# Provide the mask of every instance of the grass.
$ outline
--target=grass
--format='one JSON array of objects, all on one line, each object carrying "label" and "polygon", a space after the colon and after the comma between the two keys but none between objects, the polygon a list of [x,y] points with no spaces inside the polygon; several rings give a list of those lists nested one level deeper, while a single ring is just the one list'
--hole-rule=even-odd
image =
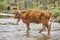
[{"label": "grass", "polygon": [[0,15],[0,18],[7,18],[7,16]]},{"label": "grass", "polygon": [[47,11],[54,13],[55,13],[55,12],[60,10],[60,7],[57,7],[53,8]]}]

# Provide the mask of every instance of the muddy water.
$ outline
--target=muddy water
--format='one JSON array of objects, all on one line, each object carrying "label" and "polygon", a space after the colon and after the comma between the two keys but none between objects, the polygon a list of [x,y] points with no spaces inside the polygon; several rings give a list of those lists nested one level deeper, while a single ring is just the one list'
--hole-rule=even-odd
[{"label": "muddy water", "polygon": [[43,31],[42,33],[38,33],[41,28],[42,28],[42,24],[37,24],[31,23],[30,26],[31,30],[29,31],[29,35],[26,34],[26,25],[21,21],[20,20],[19,25],[12,25],[8,24],[8,22],[16,23],[16,20],[18,19],[7,18],[9,19],[0,19],[0,23],[7,23],[6,25],[0,25],[0,40],[60,40],[60,23],[54,22],[53,21],[51,27],[52,25],[51,32],[51,33],[48,37],[47,32],[47,30]]}]

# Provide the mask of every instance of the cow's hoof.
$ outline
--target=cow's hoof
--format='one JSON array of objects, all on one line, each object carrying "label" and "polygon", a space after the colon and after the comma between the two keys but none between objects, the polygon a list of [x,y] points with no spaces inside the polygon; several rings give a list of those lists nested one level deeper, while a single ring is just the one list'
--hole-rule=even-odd
[{"label": "cow's hoof", "polygon": [[30,27],[29,30],[31,30]]},{"label": "cow's hoof", "polygon": [[41,33],[41,31],[38,32]]}]

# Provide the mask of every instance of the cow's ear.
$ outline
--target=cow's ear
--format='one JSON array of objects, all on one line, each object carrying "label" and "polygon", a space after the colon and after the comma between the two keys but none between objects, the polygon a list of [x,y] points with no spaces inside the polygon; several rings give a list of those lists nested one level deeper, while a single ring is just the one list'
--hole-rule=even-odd
[{"label": "cow's ear", "polygon": [[21,13],[26,13],[26,10],[22,10]]}]

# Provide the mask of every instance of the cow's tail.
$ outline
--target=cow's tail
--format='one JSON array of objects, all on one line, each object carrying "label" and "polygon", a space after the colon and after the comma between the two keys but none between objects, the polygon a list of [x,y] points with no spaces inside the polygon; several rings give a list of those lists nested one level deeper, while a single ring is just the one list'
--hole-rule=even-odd
[{"label": "cow's tail", "polygon": [[50,26],[52,26],[52,14],[50,12],[51,17],[50,15]]}]

